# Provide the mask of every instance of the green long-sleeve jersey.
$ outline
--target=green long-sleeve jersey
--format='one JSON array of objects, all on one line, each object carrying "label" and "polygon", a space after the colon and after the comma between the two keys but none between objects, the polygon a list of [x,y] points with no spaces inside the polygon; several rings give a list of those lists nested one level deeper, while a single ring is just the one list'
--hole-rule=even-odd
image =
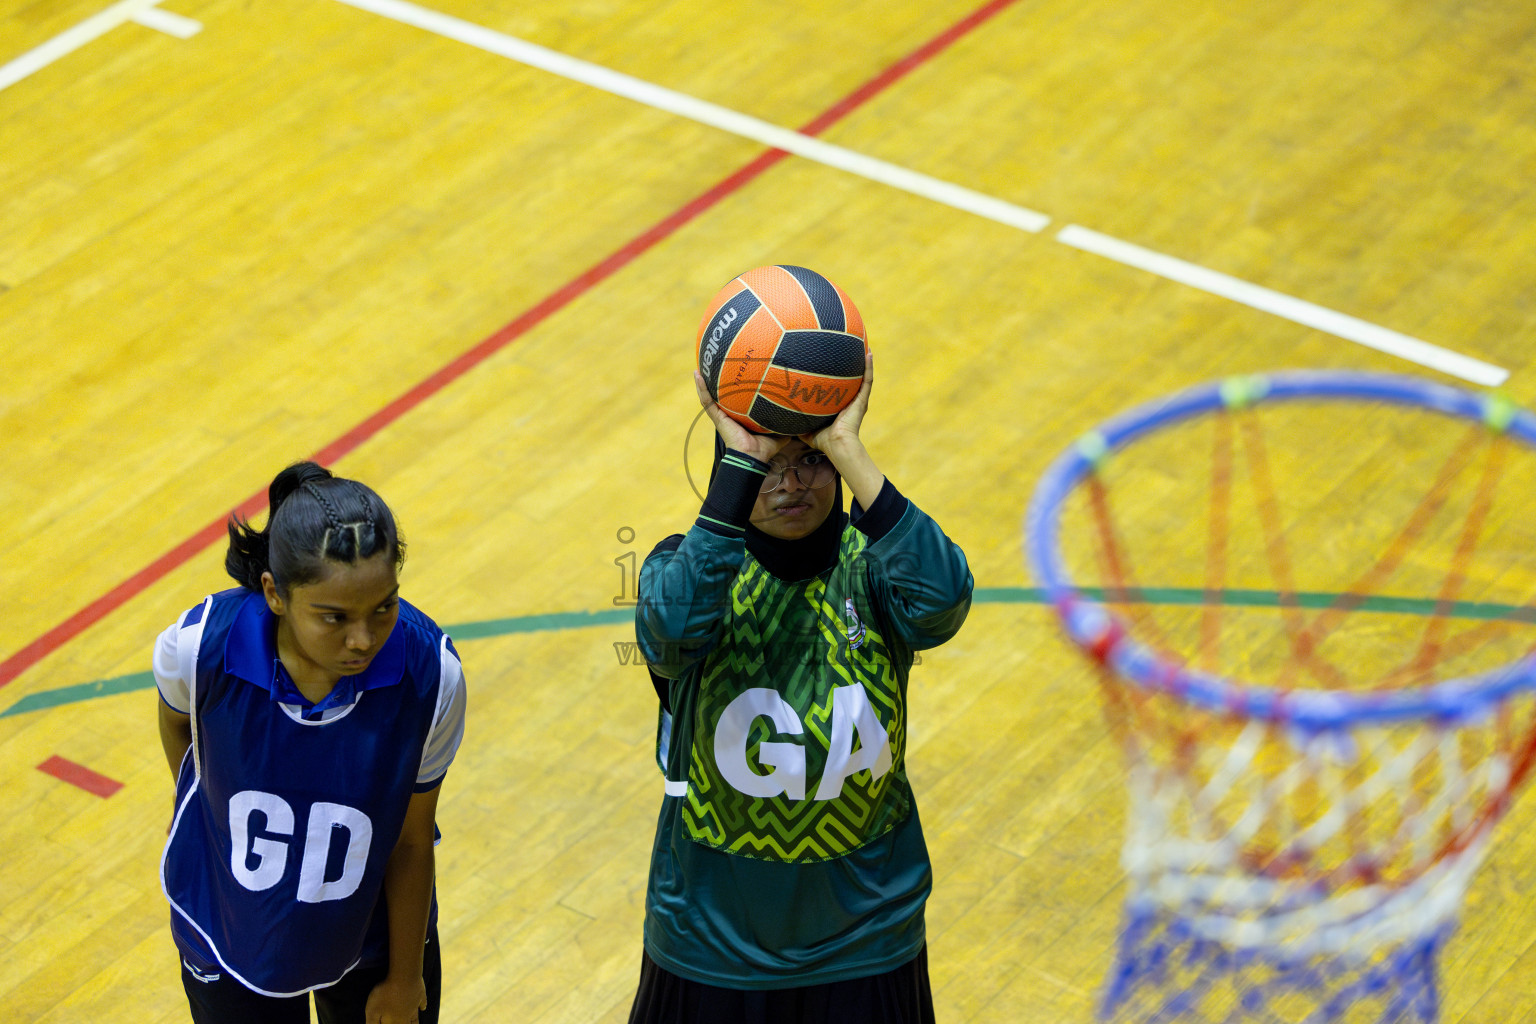
[{"label": "green long-sleeve jersey", "polygon": [[930,863],[905,768],[907,678],[915,653],[954,636],[968,612],[973,583],[963,554],[932,520],[887,482],[869,511],[855,506],[833,566],[810,579],[784,580],[771,574],[746,551],[741,528],[761,477],[760,463],[728,452],[699,520],[686,536],[668,538],[646,560],[640,577],[637,634],[663,698],[657,757],[667,780],[652,857],[645,929],[646,950],[663,968],[697,981],[739,989],[801,986],[881,973],[914,958],[925,941],[923,909],[932,884]]}]

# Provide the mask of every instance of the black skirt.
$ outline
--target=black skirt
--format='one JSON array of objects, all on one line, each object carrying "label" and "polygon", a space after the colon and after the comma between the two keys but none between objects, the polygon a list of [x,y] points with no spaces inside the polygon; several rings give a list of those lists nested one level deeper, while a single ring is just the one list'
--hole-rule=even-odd
[{"label": "black skirt", "polygon": [[688,980],[665,970],[643,953],[638,992],[629,1019],[631,1024],[934,1024],[935,1020],[925,946],[912,961],[888,972],[874,976],[794,988],[759,990],[743,990],[719,987]]}]

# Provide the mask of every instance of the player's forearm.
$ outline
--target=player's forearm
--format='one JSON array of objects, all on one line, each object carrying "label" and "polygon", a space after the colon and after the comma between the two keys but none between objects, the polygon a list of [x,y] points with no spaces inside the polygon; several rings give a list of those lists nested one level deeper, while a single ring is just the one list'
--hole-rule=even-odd
[{"label": "player's forearm", "polygon": [[421,976],[423,957],[435,870],[435,851],[432,843],[418,844],[400,842],[395,848],[386,867],[384,885],[388,911],[389,943],[389,978],[414,984]]},{"label": "player's forearm", "polygon": [[181,765],[192,740],[190,717],[171,710],[163,701],[159,701],[159,732],[164,753],[174,781],[178,777]]},{"label": "player's forearm", "polygon": [[878,497],[886,477],[875,463],[858,436],[847,439],[829,443],[826,452],[854,497],[864,509],[871,508]]}]

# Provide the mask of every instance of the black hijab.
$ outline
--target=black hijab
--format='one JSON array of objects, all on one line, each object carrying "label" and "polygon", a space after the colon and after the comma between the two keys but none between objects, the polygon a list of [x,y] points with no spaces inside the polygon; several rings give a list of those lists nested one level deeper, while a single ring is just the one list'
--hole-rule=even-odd
[{"label": "black hijab", "polygon": [[[843,508],[840,473],[835,479],[836,487],[832,507],[823,523],[807,536],[797,540],[787,540],[771,536],[749,522],[744,530],[747,551],[773,576],[786,581],[805,580],[820,574],[836,564],[841,539],[848,517]],[[725,446],[717,433],[715,439],[715,459],[711,467],[711,483]]]}]

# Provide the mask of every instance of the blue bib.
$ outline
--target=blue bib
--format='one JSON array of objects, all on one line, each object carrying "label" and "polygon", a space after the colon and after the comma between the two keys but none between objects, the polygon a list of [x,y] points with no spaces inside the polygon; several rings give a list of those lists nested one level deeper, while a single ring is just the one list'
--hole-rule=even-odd
[{"label": "blue bib", "polygon": [[285,996],[332,984],[360,961],[366,939],[383,935],[383,872],[401,831],[438,702],[443,634],[429,618],[402,602],[397,626],[365,672],[342,679],[321,705],[303,709],[275,654],[275,620],[260,594],[235,589],[214,595],[185,615],[178,636],[184,678],[191,678],[193,742],[178,778],[176,815],[162,862],[162,882],[171,904],[173,936],[190,963],[211,967],[210,957],[247,987],[267,995]]}]

